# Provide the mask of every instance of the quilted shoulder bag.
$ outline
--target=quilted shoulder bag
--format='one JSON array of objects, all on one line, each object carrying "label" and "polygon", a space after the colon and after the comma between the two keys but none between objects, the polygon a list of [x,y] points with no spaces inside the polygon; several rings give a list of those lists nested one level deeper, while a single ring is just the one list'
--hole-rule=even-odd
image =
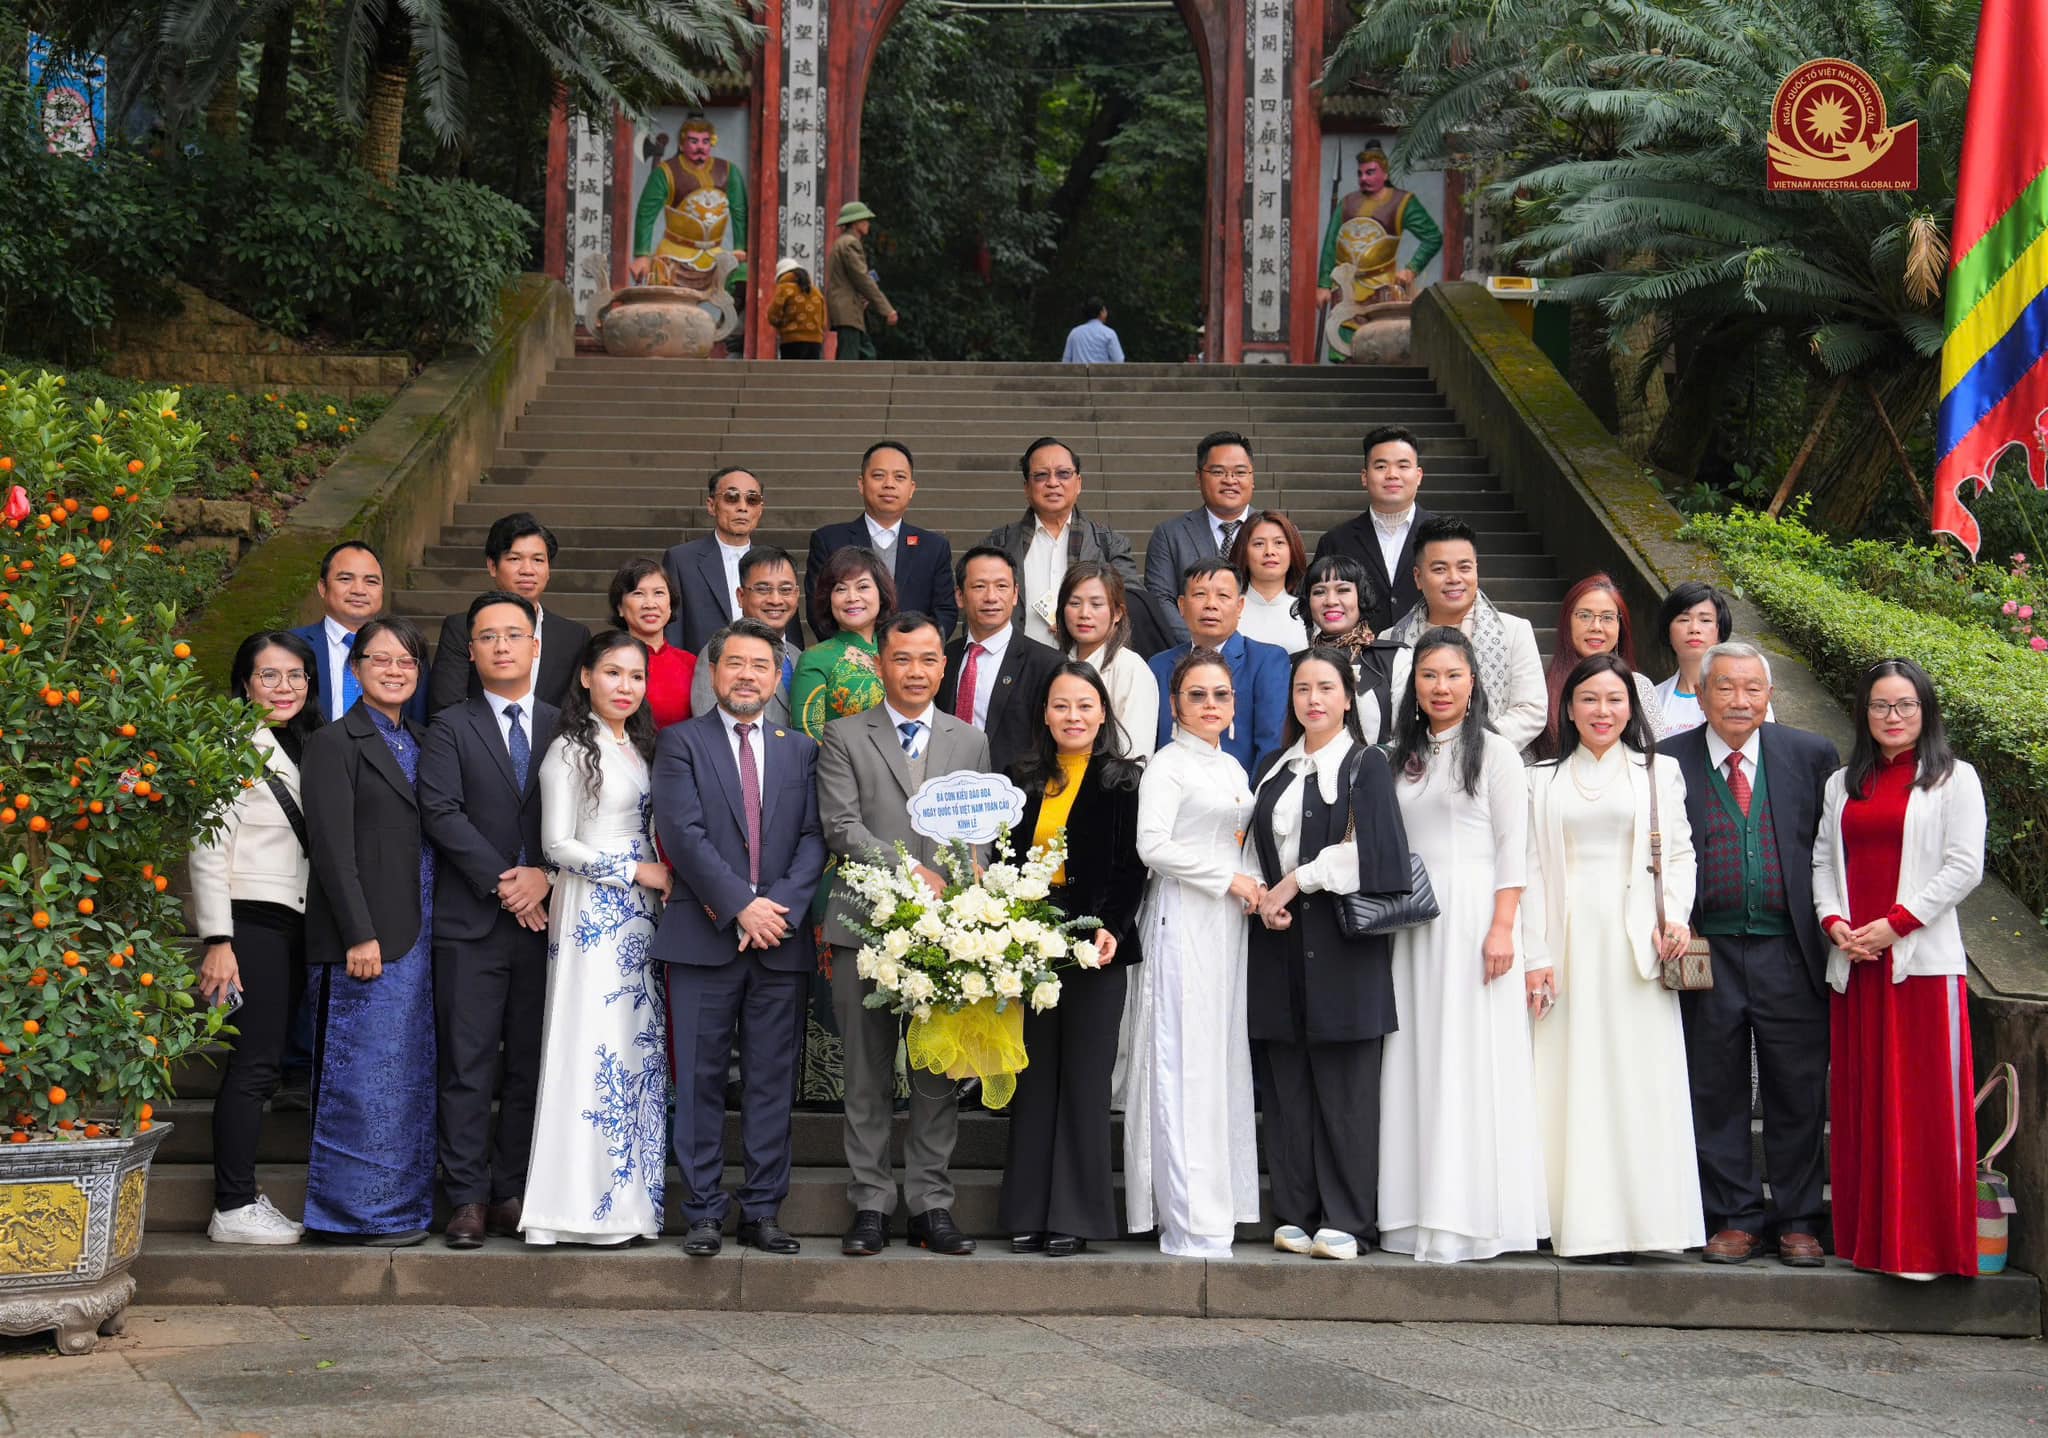
[{"label": "quilted shoulder bag", "polygon": [[[1335,896],[1339,926],[1345,937],[1353,940],[1388,934],[1424,924],[1438,918],[1440,910],[1423,860],[1411,849],[1408,856],[1412,886],[1408,893],[1352,893]],[[1341,777],[1348,814],[1344,842],[1355,841],[1356,817],[1351,807],[1351,794],[1361,753],[1347,757]]]},{"label": "quilted shoulder bag", "polygon": [[[1700,991],[1713,989],[1714,984],[1709,940],[1705,936],[1693,935],[1684,950],[1673,959],[1660,959],[1659,982],[1664,989],[1674,991]],[[1659,813],[1658,783],[1653,760],[1649,762],[1649,841],[1657,930],[1652,946],[1667,926],[1663,890],[1662,834]]]}]

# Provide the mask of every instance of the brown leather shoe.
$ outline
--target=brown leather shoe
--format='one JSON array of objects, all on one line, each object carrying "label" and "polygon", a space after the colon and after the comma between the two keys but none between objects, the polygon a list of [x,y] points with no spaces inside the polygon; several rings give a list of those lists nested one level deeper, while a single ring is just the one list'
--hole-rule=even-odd
[{"label": "brown leather shoe", "polygon": [[523,1205],[522,1199],[516,1196],[490,1204],[486,1214],[486,1226],[489,1235],[503,1237],[518,1237]]},{"label": "brown leather shoe", "polygon": [[486,1229],[486,1209],[483,1203],[465,1203],[455,1208],[444,1230],[444,1241],[450,1249],[474,1249],[482,1246]]},{"label": "brown leather shoe", "polygon": [[1801,1233],[1781,1233],[1778,1239],[1778,1254],[1780,1262],[1786,1266],[1806,1268],[1818,1268],[1825,1266],[1825,1255],[1819,1240],[1813,1235]]},{"label": "brown leather shoe", "polygon": [[1704,1260],[1709,1263],[1726,1264],[1740,1264],[1749,1260],[1760,1249],[1760,1240],[1754,1235],[1735,1229],[1725,1229],[1716,1233],[1705,1245]]}]

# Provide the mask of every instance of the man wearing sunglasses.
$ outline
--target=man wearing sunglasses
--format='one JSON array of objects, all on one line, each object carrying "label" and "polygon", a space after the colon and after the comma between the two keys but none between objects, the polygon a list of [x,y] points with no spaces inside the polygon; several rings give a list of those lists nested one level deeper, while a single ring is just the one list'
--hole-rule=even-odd
[{"label": "man wearing sunglasses", "polygon": [[[668,641],[692,653],[701,651],[713,635],[741,616],[738,600],[741,561],[751,548],[764,511],[764,490],[756,475],[741,467],[728,467],[715,472],[708,481],[705,505],[713,533],[669,548],[664,559],[676,605],[667,633]],[[792,639],[802,639],[798,622],[791,618]]]}]

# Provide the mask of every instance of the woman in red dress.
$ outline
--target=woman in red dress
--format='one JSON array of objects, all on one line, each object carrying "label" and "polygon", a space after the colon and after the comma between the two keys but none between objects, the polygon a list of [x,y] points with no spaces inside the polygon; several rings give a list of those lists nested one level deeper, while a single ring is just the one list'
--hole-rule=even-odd
[{"label": "woman in red dress", "polygon": [[1965,954],[1956,908],[1982,878],[1987,813],[1979,776],[1948,746],[1933,685],[1919,666],[1905,659],[1874,664],[1860,682],[1855,710],[1861,724],[1848,766],[1828,780],[1814,859],[1814,895],[1823,928],[1831,940],[1831,1179],[1835,1251],[1858,1267],[1915,1279],[1977,1274],[1973,1082]]},{"label": "woman in red dress", "polygon": [[648,650],[647,703],[658,730],[691,717],[690,693],[697,661],[696,656],[666,641],[665,632],[675,608],[667,572],[655,560],[634,559],[621,566],[611,582],[609,595],[615,626],[626,630]]}]

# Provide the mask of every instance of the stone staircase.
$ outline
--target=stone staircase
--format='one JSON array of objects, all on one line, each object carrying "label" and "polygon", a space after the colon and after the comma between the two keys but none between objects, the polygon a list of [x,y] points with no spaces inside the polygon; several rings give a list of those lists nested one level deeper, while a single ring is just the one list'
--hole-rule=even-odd
[{"label": "stone staircase", "polygon": [[[861,451],[886,435],[917,453],[916,522],[948,531],[958,551],[1024,509],[1016,461],[1031,439],[1053,434],[1074,448],[1086,476],[1083,509],[1144,545],[1154,524],[1195,504],[1193,442],[1210,429],[1235,428],[1250,438],[1259,477],[1255,504],[1289,511],[1309,542],[1359,509],[1359,437],[1376,423],[1403,422],[1422,437],[1428,505],[1466,518],[1479,531],[1483,584],[1496,601],[1533,622],[1546,654],[1564,582],[1544,544],[1420,367],[1351,371],[1260,367],[917,365],[632,362],[580,356],[562,363],[394,601],[433,632],[481,588],[483,534],[500,513],[531,509],[561,540],[548,605],[592,625],[605,622],[605,590],[617,565],[705,533],[704,481],[717,467],[744,464],[762,480],[768,501],[760,536],[802,558],[811,528],[858,513],[853,480]],[[1242,1229],[1237,1261],[1206,1264],[1164,1258],[1143,1240],[1063,1263],[1009,1256],[995,1215],[1008,1120],[980,1111],[963,1114],[954,1163],[959,1223],[988,1242],[974,1260],[949,1260],[896,1246],[875,1260],[842,1259],[835,1239],[848,1218],[838,1115],[804,1111],[795,1115],[793,1187],[781,1218],[807,1245],[796,1261],[728,1250],[713,1262],[686,1260],[677,1246],[541,1253],[498,1239],[476,1254],[451,1253],[434,1240],[413,1251],[224,1248],[202,1238],[212,1203],[209,1120],[217,1075],[203,1064],[184,1072],[150,1190],[149,1239],[135,1271],[150,1302],[383,1303],[388,1302],[870,1312],[1050,1312],[1809,1328],[2039,1335],[2042,1294],[2031,1275],[1914,1285],[1857,1273],[1837,1261],[1815,1274],[1764,1262],[1729,1270],[1690,1259],[1646,1259],[1630,1270],[1578,1266],[1536,1254],[1445,1268],[1377,1254],[1357,1264],[1308,1263],[1265,1248],[1271,1216]],[[302,1208],[309,1123],[303,1112],[270,1115],[258,1159],[261,1185],[289,1214]],[[728,1116],[727,1155],[740,1159],[736,1119]]]}]

